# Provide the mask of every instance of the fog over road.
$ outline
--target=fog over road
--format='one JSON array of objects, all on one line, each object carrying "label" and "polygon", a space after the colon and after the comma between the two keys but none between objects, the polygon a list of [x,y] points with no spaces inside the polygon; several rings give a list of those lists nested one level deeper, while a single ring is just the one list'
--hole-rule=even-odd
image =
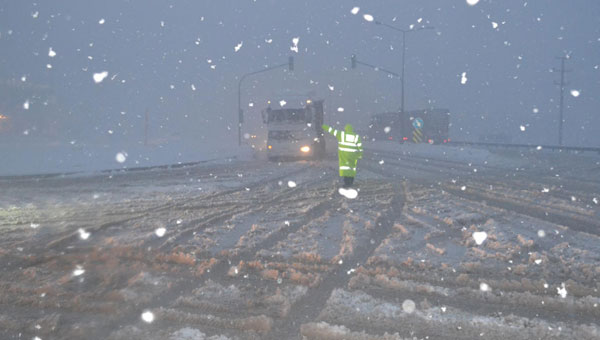
[{"label": "fog over road", "polygon": [[51,339],[100,338],[119,339],[433,339],[600,339],[600,269],[599,156],[529,151],[492,151],[454,147],[373,143],[359,163],[356,200],[338,195],[337,163],[332,153],[325,161],[279,162],[225,160],[184,167],[63,176],[0,177],[0,262],[0,337],[4,339],[32,338]]}]

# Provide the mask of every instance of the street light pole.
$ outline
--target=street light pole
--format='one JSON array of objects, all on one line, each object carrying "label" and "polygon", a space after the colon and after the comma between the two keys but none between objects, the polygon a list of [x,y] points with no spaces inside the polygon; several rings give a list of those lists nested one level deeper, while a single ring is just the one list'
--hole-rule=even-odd
[{"label": "street light pole", "polygon": [[[435,29],[431,26],[425,26],[414,29],[410,29],[408,30],[402,29],[383,23],[379,21],[374,21],[375,24],[387,27],[394,30],[402,33],[402,60],[401,83],[401,113],[404,113],[405,109],[405,65],[406,45],[405,40],[406,42],[406,34],[409,33],[427,29]],[[366,19],[366,17],[365,20],[370,21]]]},{"label": "street light pole", "polygon": [[270,67],[257,71],[244,74],[241,76],[238,85],[238,146],[241,146],[241,128],[243,121],[243,111],[241,107],[241,86],[242,82],[246,77],[269,71],[274,69],[287,66],[289,71],[294,71],[294,60],[293,56],[290,56],[287,63],[282,64]]}]

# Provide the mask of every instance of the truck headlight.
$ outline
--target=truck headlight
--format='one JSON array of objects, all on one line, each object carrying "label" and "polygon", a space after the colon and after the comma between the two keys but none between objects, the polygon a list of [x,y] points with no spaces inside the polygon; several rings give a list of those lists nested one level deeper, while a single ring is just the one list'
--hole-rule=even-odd
[{"label": "truck headlight", "polygon": [[303,152],[306,153],[310,151],[310,147],[308,146],[303,146],[299,149]]}]

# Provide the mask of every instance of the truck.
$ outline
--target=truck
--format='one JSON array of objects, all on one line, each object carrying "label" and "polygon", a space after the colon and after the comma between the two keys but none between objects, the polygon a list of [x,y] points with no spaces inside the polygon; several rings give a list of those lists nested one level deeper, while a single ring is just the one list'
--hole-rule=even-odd
[{"label": "truck", "polygon": [[369,127],[368,139],[372,140],[381,140],[396,141],[402,143],[418,143],[441,144],[449,142],[450,111],[446,109],[437,108],[439,109],[428,109],[400,112],[389,112],[373,115]]},{"label": "truck", "polygon": [[323,100],[307,100],[305,105],[300,108],[288,108],[272,109],[269,105],[262,113],[263,122],[266,126],[268,131],[266,149],[269,160],[288,159],[318,159],[324,156],[325,152],[325,141],[324,134],[321,127],[324,121]]}]

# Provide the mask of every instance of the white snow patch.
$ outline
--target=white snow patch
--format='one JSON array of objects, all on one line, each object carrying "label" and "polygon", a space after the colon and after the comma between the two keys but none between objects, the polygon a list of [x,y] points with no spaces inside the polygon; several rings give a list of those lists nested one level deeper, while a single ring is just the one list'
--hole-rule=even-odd
[{"label": "white snow patch", "polygon": [[141,314],[141,318],[144,322],[148,323],[152,323],[154,320],[154,315],[153,313],[149,311],[146,311]]},{"label": "white snow patch", "polygon": [[163,237],[165,235],[166,231],[167,230],[163,227],[162,227],[155,229],[155,234],[159,237]]},{"label": "white snow patch", "polygon": [[488,236],[486,232],[474,232],[472,236],[475,241],[477,245],[481,245],[487,238],[487,236]]},{"label": "white snow patch", "polygon": [[73,272],[73,276],[79,276],[85,273],[85,271],[82,266],[79,265],[78,264]]},{"label": "white snow patch", "polygon": [[349,199],[354,199],[358,196],[358,192],[354,189],[350,188],[349,189],[343,188],[339,188],[338,190],[339,194]]},{"label": "white snow patch", "polygon": [[31,223],[30,226],[32,229],[36,229],[41,225],[36,223],[35,223]]},{"label": "white snow patch", "polygon": [[415,302],[409,299],[406,299],[402,304],[402,308],[404,312],[410,314],[414,312],[416,308],[416,306]]},{"label": "white snow patch", "polygon": [[288,181],[288,187],[293,188],[297,186],[297,184],[293,181]]},{"label": "white snow patch", "polygon": [[89,238],[90,234],[90,233],[85,231],[83,228],[79,228],[78,231],[79,235],[82,240],[87,240]]},{"label": "white snow patch", "polygon": [[93,79],[95,83],[100,83],[108,76],[108,72],[106,71],[102,71],[104,72],[94,73],[93,75]]},{"label": "white snow patch", "polygon": [[359,13],[360,9],[360,7],[353,7],[351,11],[351,12],[353,15],[357,15]]}]

